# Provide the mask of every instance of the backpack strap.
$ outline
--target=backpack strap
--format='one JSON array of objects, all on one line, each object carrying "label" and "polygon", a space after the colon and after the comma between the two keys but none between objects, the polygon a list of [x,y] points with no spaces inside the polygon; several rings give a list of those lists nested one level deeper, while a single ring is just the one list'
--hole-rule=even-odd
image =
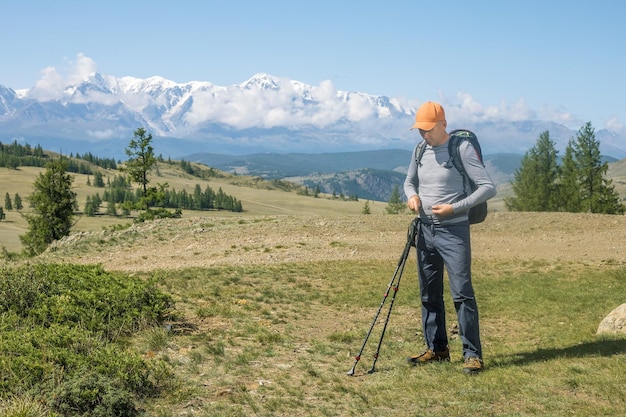
[{"label": "backpack strap", "polygon": [[418,167],[421,166],[421,160],[425,151],[426,146],[426,142],[427,141],[423,140],[418,144],[415,155],[415,159]]},{"label": "backpack strap", "polygon": [[458,129],[451,132],[448,144],[448,148],[450,159],[447,164],[452,164],[464,178],[467,178],[467,174],[460,154],[460,147],[463,140],[468,140],[476,150],[479,161],[484,165],[481,147],[475,134],[469,130],[463,129]]}]

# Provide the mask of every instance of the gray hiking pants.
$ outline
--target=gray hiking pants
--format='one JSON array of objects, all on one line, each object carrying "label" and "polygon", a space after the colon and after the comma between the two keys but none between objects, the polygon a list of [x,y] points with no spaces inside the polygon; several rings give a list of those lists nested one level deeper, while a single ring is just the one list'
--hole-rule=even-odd
[{"label": "gray hiking pants", "polygon": [[483,358],[479,332],[479,317],[471,277],[471,250],[469,222],[462,222],[445,226],[422,222],[416,238],[418,269],[422,307],[422,322],[425,339],[429,349],[442,352],[448,345],[444,300],[444,265],[448,275],[450,290],[457,314],[459,335],[462,341],[464,358],[473,356]]}]

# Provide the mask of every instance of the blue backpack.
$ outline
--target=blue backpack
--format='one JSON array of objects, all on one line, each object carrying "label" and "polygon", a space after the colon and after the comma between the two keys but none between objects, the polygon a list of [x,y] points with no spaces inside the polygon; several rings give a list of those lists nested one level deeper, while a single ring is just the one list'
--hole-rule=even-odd
[{"label": "blue backpack", "polygon": [[[470,193],[465,190],[466,195],[471,194],[477,187],[475,183],[468,177],[460,156],[459,148],[463,140],[468,140],[477,152],[480,162],[484,165],[482,151],[476,135],[471,131],[463,129],[458,129],[453,131],[449,135],[448,148],[450,159],[446,164],[447,168],[455,167],[463,178],[464,188],[468,183],[470,188]],[[476,224],[484,221],[488,212],[487,201],[470,208],[468,215],[470,224]],[[425,150],[426,141],[422,141],[418,146],[416,154],[416,161],[419,167],[420,162]]]}]

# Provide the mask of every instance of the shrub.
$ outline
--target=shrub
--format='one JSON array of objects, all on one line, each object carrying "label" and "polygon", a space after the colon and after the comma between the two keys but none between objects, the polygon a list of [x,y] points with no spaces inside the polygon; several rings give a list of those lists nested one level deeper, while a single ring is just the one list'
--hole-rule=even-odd
[{"label": "shrub", "polygon": [[168,314],[172,304],[171,297],[159,291],[153,283],[121,274],[105,272],[100,266],[91,266],[46,264],[0,269],[0,370],[0,398],[10,398],[27,394],[64,416],[133,416],[137,414],[135,399],[158,395],[173,374],[166,363],[155,359],[149,360],[115,342],[121,337],[151,325],[159,325]]},{"label": "shrub", "polygon": [[45,264],[12,269],[0,270],[0,312],[13,311],[25,320],[29,320],[46,327],[54,323],[73,324],[111,340],[123,335],[129,334],[143,325],[161,322],[169,312],[172,302],[171,297],[157,290],[154,284],[121,274],[105,272],[100,266]]}]

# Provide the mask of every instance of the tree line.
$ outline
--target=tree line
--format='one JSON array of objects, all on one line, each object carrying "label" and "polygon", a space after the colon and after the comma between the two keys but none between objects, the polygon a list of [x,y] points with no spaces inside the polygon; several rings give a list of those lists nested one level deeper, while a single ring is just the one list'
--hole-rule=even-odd
[{"label": "tree line", "polygon": [[0,141],[0,167],[15,169],[20,166],[27,166],[44,167],[49,160],[48,156],[44,152],[41,146],[39,145],[34,148],[28,144],[22,145],[15,141],[11,144],[4,144]]},{"label": "tree line", "polygon": [[[16,141],[10,144],[4,144],[0,141],[0,167],[12,169],[16,169],[20,166],[45,167],[52,157],[46,154],[40,145],[33,147],[28,144],[21,145]],[[97,157],[88,152],[82,155],[78,154],[74,155],[70,154],[67,164],[66,170],[69,172],[88,175],[93,174],[92,165],[108,169],[116,169],[117,165],[114,159]],[[81,162],[80,159],[89,162],[89,164]]]},{"label": "tree line", "polygon": [[[237,212],[243,212],[242,203],[238,199],[223,192],[221,186],[216,193],[208,184],[203,191],[200,184],[196,184],[193,194],[184,190],[178,191],[164,187],[152,205],[159,207],[174,209],[199,210],[223,210]],[[94,216],[100,214],[102,205],[106,203],[106,214],[116,216],[120,214],[117,207],[121,208],[123,215],[129,215],[132,207],[139,203],[144,196],[141,189],[132,190],[131,184],[125,176],[116,176],[109,182],[101,197],[99,193],[86,197],[84,212],[87,216]],[[94,180],[94,186],[103,181],[100,176]]]},{"label": "tree line", "polygon": [[582,212],[610,214],[625,214],[626,208],[610,179],[606,178],[608,163],[601,160],[600,143],[595,136],[595,131],[590,122],[586,123],[577,133],[576,137],[569,140],[563,158],[559,158],[554,142],[547,131],[541,133],[536,143],[523,157],[519,168],[515,171],[512,183],[513,196],[505,198],[505,205],[509,211],[523,211]]}]

